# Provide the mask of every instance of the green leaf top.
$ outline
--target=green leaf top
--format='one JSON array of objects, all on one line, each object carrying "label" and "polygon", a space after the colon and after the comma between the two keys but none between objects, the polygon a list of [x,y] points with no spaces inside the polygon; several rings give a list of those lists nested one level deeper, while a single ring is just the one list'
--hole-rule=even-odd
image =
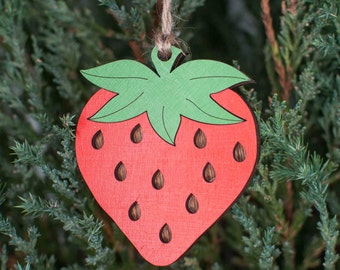
[{"label": "green leaf top", "polygon": [[219,92],[227,88],[253,81],[240,71],[224,63],[210,60],[193,60],[176,67],[183,54],[178,48],[172,47],[172,54],[169,60],[163,61],[159,59],[157,48],[153,49],[151,56],[155,71],[136,61],[130,60],[121,60],[113,62],[94,68],[81,71],[84,77],[94,84],[109,91],[117,93],[117,95],[108,102],[96,113],[90,119],[97,122],[118,122],[128,120],[146,112],[151,125],[157,134],[168,143],[174,145],[177,132],[180,126],[182,116],[203,123],[218,125],[223,125],[239,123],[244,120],[221,107],[211,98],[211,94]]}]

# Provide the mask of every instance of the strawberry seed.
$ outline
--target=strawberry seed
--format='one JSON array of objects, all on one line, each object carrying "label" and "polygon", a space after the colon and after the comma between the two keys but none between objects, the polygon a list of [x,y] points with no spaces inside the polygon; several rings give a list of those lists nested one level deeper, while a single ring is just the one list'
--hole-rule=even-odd
[{"label": "strawberry seed", "polygon": [[140,124],[137,124],[132,130],[130,136],[131,141],[136,144],[140,143],[141,142],[143,138],[142,129]]},{"label": "strawberry seed", "polygon": [[130,207],[128,212],[129,216],[129,218],[133,221],[137,221],[141,216],[141,210],[139,204],[136,202],[134,202]]},{"label": "strawberry seed", "polygon": [[238,162],[243,162],[246,158],[246,153],[244,148],[241,143],[237,142],[235,146],[233,151],[234,159]]},{"label": "strawberry seed", "polygon": [[192,194],[191,193],[187,199],[186,204],[186,208],[189,213],[194,214],[198,211],[199,207],[198,201],[197,201],[196,197]]},{"label": "strawberry seed", "polygon": [[155,189],[159,190],[163,188],[164,184],[164,177],[160,170],[157,170],[154,174],[152,178],[152,184]]},{"label": "strawberry seed", "polygon": [[114,171],[114,175],[115,177],[118,181],[122,181],[126,179],[127,172],[124,164],[122,163],[124,162],[119,162],[116,167]]},{"label": "strawberry seed", "polygon": [[101,130],[98,131],[93,135],[92,140],[92,146],[93,148],[98,150],[98,149],[102,148],[104,143],[104,139],[103,134]]},{"label": "strawberry seed", "polygon": [[204,168],[203,171],[203,176],[206,182],[211,183],[215,180],[216,175],[215,170],[212,165],[208,162]]},{"label": "strawberry seed", "polygon": [[201,129],[198,129],[195,134],[194,137],[194,143],[197,148],[201,149],[205,147],[207,143],[207,140],[205,135]]},{"label": "strawberry seed", "polygon": [[159,234],[160,240],[164,243],[169,243],[171,241],[172,237],[172,233],[169,226],[167,225],[169,224],[166,224],[161,228],[160,232],[160,236]]}]

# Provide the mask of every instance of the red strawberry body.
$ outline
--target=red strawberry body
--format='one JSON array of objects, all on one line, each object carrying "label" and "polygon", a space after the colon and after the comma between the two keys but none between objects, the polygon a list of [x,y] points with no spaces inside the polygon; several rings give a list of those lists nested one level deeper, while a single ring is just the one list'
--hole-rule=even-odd
[{"label": "red strawberry body", "polygon": [[[125,121],[113,123],[102,123],[88,120],[112,98],[116,98],[114,93],[101,89],[92,97],[83,110],[78,123],[76,135],[76,152],[78,164],[85,181],[98,202],[133,244],[144,258],[154,265],[168,265],[176,260],[229,208],[241,193],[252,175],[258,156],[258,136],[254,115],[241,97],[233,91],[228,89],[210,96],[222,107],[246,121],[228,125],[219,125],[205,124],[181,117],[181,123],[176,136],[175,145],[170,144],[159,137],[150,124],[146,113]],[[197,147],[194,142],[195,133],[200,129],[206,137],[206,145],[202,148]],[[131,140],[131,131],[140,124],[143,139],[137,143]],[[154,174],[158,171],[162,173],[165,183],[157,188],[152,182]],[[204,176],[207,164],[212,165],[215,176],[209,183]],[[103,144],[100,148],[94,146],[93,138],[99,130],[103,136]],[[116,169],[118,164],[123,164],[126,171],[125,179],[117,179]],[[245,151],[245,156],[239,158],[234,156],[236,144]],[[171,238],[162,236],[161,230],[166,225],[170,228]],[[195,196],[194,210],[187,207],[188,198]],[[132,209],[136,202],[140,208],[135,208],[136,216]]]}]

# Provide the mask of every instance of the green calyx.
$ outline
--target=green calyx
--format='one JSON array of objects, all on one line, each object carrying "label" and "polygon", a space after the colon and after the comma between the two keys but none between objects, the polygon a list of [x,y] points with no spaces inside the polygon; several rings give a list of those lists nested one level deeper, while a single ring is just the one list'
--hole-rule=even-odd
[{"label": "green calyx", "polygon": [[180,126],[182,116],[203,123],[218,125],[236,124],[245,121],[223,108],[212,99],[210,95],[221,91],[227,88],[252,81],[240,71],[226,64],[210,60],[193,60],[176,67],[178,60],[183,54],[177,47],[171,47],[172,54],[169,60],[163,61],[159,59],[157,48],[153,49],[151,56],[155,71],[139,62],[131,60],[121,60],[113,62],[94,68],[81,71],[84,77],[94,84],[109,91],[117,93],[117,95],[108,102],[96,113],[89,119],[98,122],[121,122],[135,117],[146,112],[150,123],[157,134],[168,143],[174,145],[177,132]]}]

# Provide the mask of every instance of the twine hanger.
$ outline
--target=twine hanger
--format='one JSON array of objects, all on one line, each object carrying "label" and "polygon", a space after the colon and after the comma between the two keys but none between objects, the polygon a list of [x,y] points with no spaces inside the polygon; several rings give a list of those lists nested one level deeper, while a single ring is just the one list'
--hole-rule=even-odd
[{"label": "twine hanger", "polygon": [[163,2],[162,3],[161,26],[161,31],[156,34],[155,37],[155,43],[158,49],[158,54],[160,59],[163,60],[168,60],[171,56],[171,47],[175,42],[176,44],[175,36],[173,32],[173,20],[171,10],[171,0],[159,0]]}]

